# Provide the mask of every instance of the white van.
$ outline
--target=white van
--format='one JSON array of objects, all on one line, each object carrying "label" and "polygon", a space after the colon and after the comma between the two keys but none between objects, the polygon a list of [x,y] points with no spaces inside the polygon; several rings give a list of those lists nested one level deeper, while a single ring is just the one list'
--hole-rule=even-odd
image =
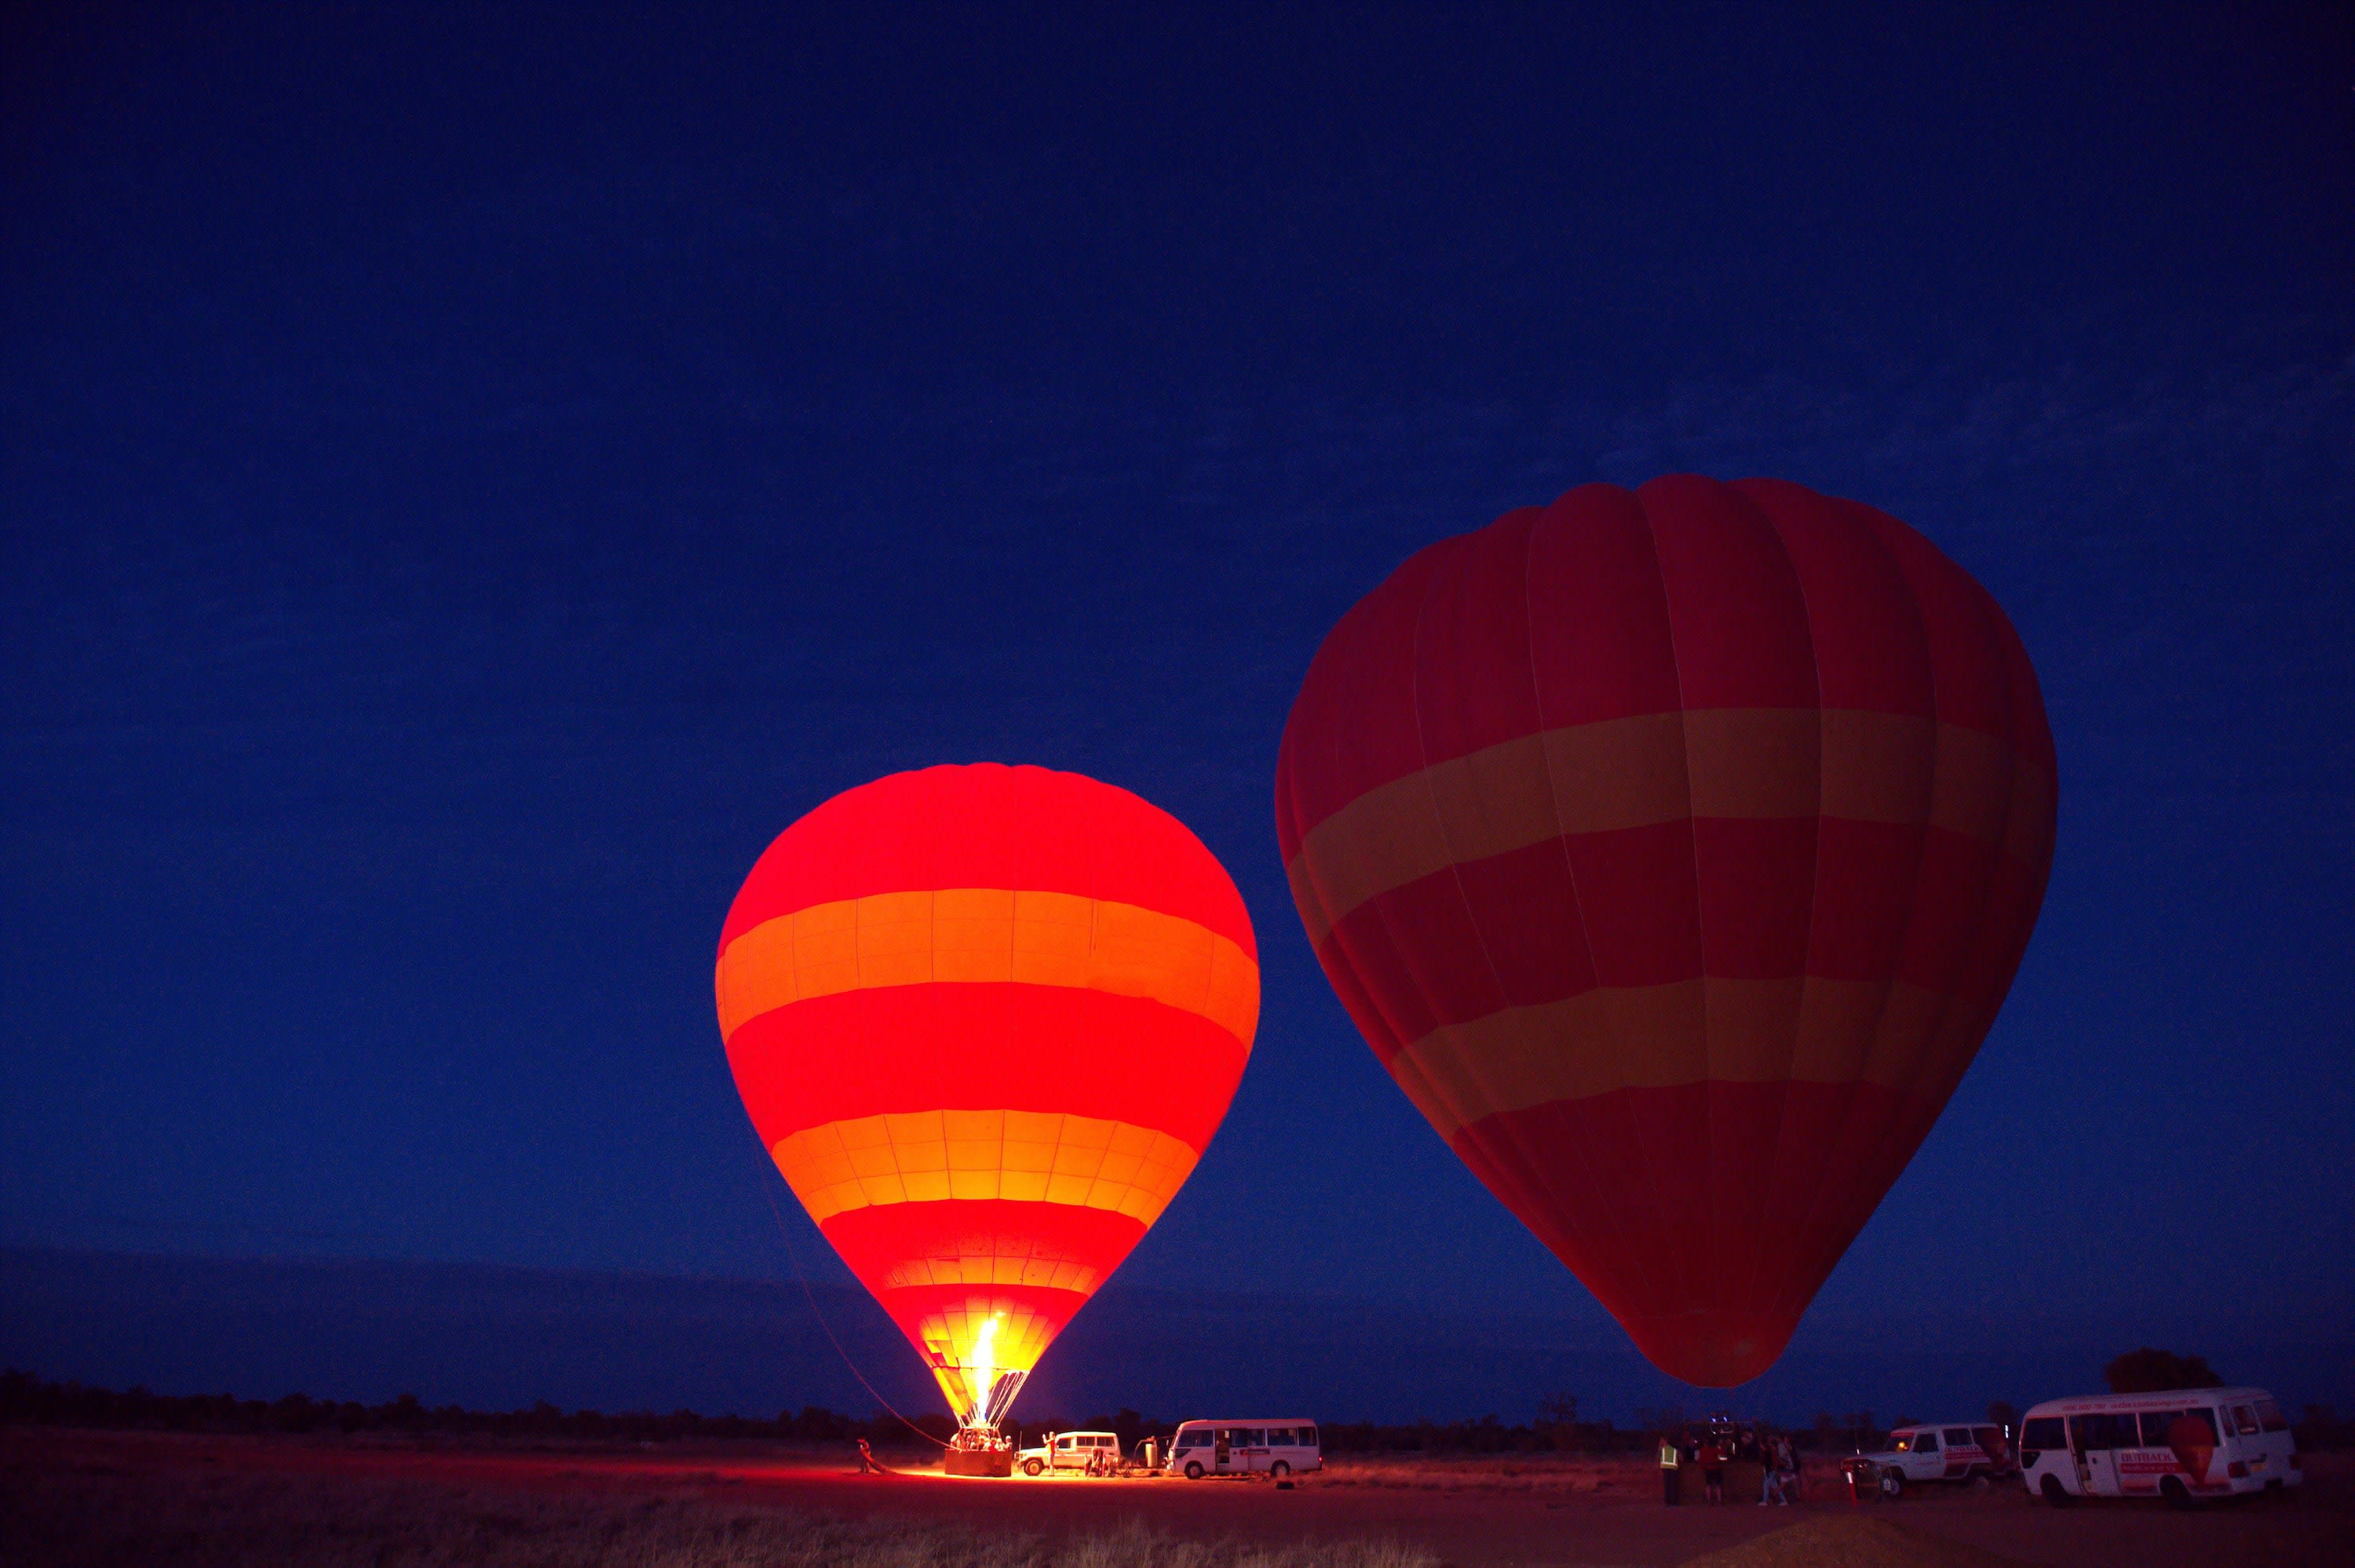
[{"label": "white van", "polygon": [[1121,1459],[1118,1436],[1111,1432],[1049,1433],[1040,1446],[1020,1450],[1016,1460],[1025,1475],[1036,1478],[1050,1469],[1080,1469],[1106,1474],[1118,1467]]},{"label": "white van", "polygon": [[2080,1497],[2161,1497],[2176,1507],[2189,1507],[2194,1499],[2299,1487],[2304,1478],[2287,1418],[2266,1390],[2242,1386],[2068,1399],[2036,1404],[2021,1423],[2019,1469],[2029,1489],[2058,1506]]},{"label": "white van", "polygon": [[1908,1487],[1934,1482],[1956,1483],[1986,1491],[1996,1478],[2009,1475],[2016,1467],[1996,1424],[1925,1425],[1917,1424],[1893,1430],[1884,1447],[1846,1462],[1859,1477],[1871,1478],[1885,1498],[1899,1499]]},{"label": "white van", "polygon": [[1313,1421],[1298,1420],[1190,1421],[1180,1425],[1171,1444],[1167,1471],[1193,1480],[1218,1474],[1264,1473],[1281,1478],[1292,1474],[1322,1470],[1322,1461],[1318,1430]]}]

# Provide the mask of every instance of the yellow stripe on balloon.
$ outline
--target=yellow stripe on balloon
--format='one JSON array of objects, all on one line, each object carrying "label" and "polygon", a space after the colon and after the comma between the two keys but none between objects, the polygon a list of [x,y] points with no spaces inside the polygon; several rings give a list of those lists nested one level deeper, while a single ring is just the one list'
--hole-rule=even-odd
[{"label": "yellow stripe on balloon", "polygon": [[1672,1088],[1702,1082],[1870,1083],[1910,1092],[1951,1089],[1987,1021],[1969,1001],[1909,984],[1836,980],[1809,976],[1770,980],[1700,978],[1647,987],[1597,988],[1559,1001],[1504,1009],[1465,1023],[1443,1025],[1401,1050],[1387,1065],[1393,1076],[1444,1139],[1485,1118],[1619,1090]]},{"label": "yellow stripe on balloon", "polygon": [[943,1110],[850,1118],[806,1128],[780,1140],[772,1151],[780,1170],[815,1221],[870,1205],[955,1199],[1035,1202],[1090,1207],[1125,1213],[1150,1227],[1196,1165],[1198,1151],[1166,1133],[1114,1120],[1072,1115],[1007,1110]]},{"label": "yellow stripe on balloon", "polygon": [[1774,819],[1819,816],[1868,822],[1927,822],[1995,845],[2021,864],[2041,863],[2051,819],[2051,778],[1993,736],[1920,717],[1850,710],[1715,709],[1646,715],[1530,733],[1372,788],[1308,831],[1286,871],[1313,943],[1369,899],[1444,869],[1570,835],[1636,828],[1683,819]]},{"label": "yellow stripe on balloon", "polygon": [[858,990],[940,982],[1016,982],[1090,990],[1156,1001],[1198,1014],[1231,1033],[1249,1050],[1261,1000],[1258,966],[1235,942],[1195,922],[1130,905],[1060,893],[988,889],[945,889],[883,894],[815,906],[772,918],[740,934],[720,955],[714,980],[724,1038],[749,1018],[801,1001]]}]

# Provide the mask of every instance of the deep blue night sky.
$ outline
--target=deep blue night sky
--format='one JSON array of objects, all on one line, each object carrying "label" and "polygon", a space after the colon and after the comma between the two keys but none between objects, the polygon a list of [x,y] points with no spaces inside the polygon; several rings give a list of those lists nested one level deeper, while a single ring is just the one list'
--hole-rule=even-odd
[{"label": "deep blue night sky", "polygon": [[[1979,7],[1312,10],[509,8],[12,7],[0,85],[0,1245],[121,1253],[477,1263],[671,1276],[784,1277],[787,1266],[711,1014],[711,953],[735,885],[774,833],[832,793],[894,768],[986,758],[1079,769],[1134,789],[1194,826],[1242,887],[1267,966],[1260,1043],[1224,1130],[1121,1283],[1326,1298],[1337,1311],[1555,1317],[1640,1393],[1600,1308],[1460,1167],[1377,1066],[1319,975],[1284,886],[1270,810],[1277,734],[1323,631],[1414,547],[1589,480],[1769,473],[1881,505],[1924,530],[2008,607],[2041,671],[2062,763],[2060,851],[2043,918],[2006,1011],[1945,1116],[1817,1306],[1884,1349],[2031,1335],[2049,1319],[2115,1350],[2167,1336],[2291,1397],[2355,1399],[2355,24],[2342,8]],[[101,1343],[68,1366],[17,1305],[0,1354],[50,1373],[213,1384]],[[529,1397],[486,1372],[444,1397]],[[1343,1409],[1341,1373],[1298,1394]]]}]

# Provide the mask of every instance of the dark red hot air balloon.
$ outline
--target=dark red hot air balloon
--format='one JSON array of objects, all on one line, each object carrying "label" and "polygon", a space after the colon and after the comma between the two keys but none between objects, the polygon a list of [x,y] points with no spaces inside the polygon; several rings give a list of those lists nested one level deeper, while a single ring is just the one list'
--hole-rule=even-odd
[{"label": "dark red hot air balloon", "polygon": [[1692,1383],[1726,1387],[1760,1375],[1780,1354],[1806,1308],[1938,1116],[1987,1032],[2019,965],[2047,885],[2055,826],[2054,751],[2032,667],[1993,598],[1923,536],[1881,511],[1783,482],[1676,476],[1630,491],[1597,483],[1422,550],[1348,612],[1322,644],[1286,725],[1276,779],[1278,832],[1298,909],[1330,980],[1391,1074],[1469,1167],[1603,1300],[1656,1366]]}]

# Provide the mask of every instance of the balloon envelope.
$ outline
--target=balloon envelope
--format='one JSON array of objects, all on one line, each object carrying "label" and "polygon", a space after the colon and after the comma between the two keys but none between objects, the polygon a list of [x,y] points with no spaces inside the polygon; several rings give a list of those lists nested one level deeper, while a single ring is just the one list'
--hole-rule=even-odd
[{"label": "balloon envelope", "polygon": [[927,1361],[961,1420],[995,1422],[1049,1343],[1142,1237],[1190,1172],[1226,1111],[1249,1054],[1260,999],[1255,942],[1241,897],[1219,863],[1177,819],[1125,791],[1074,774],[984,764],[894,775],[837,796],[787,829],[758,861],[733,903],[721,935],[715,991],[734,1081],[765,1148],[825,1235]]},{"label": "balloon envelope", "polygon": [[1298,910],[1331,982],[1392,1076],[1470,1168],[1602,1299],[1656,1366],[1692,1383],[1725,1387],[1760,1374],[1779,1356],[1804,1309],[1937,1117],[1996,1016],[2023,951],[2047,882],[2055,827],[2054,753],[2032,670],[2013,628],[1987,593],[1917,533],[1878,511],[1780,482],[1669,477],[1633,492],[1594,484],[1421,551],[1348,613],[1319,649],[1285,727],[1276,781],[1278,832]]}]

